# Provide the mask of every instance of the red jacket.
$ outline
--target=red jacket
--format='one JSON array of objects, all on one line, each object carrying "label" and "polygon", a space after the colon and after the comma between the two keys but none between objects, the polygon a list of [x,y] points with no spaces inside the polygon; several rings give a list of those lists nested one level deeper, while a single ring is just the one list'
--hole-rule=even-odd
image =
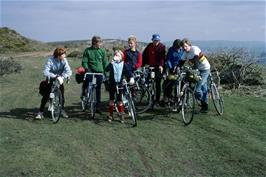
[{"label": "red jacket", "polygon": [[155,66],[164,66],[165,56],[166,51],[165,46],[161,43],[160,43],[156,46],[153,45],[153,43],[151,43],[144,49],[143,54],[143,62],[142,60],[143,65],[148,64],[146,65]]}]

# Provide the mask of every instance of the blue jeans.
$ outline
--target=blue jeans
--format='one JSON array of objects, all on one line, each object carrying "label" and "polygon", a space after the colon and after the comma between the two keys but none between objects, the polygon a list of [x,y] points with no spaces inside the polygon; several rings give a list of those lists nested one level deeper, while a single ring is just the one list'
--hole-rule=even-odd
[{"label": "blue jeans", "polygon": [[196,99],[197,99],[207,104],[208,104],[208,79],[210,72],[210,70],[202,70],[201,72],[200,70],[200,75],[202,79],[196,84],[195,93]]}]

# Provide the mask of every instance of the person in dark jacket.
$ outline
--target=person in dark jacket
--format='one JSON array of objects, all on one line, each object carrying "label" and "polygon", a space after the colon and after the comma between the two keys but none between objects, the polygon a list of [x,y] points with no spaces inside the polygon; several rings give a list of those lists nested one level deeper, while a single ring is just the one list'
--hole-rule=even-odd
[{"label": "person in dark jacket", "polygon": [[[134,81],[133,74],[126,63],[122,60],[123,56],[123,52],[119,50],[116,50],[114,56],[113,60],[111,62],[105,69],[106,72],[110,72],[109,77],[109,88],[110,86],[109,93],[110,100],[109,103],[109,111],[108,120],[110,123],[113,119],[114,103],[114,102],[116,91],[117,93],[116,86],[117,84],[121,84],[124,77],[129,78],[130,78],[129,84],[134,84]],[[118,101],[117,105],[120,116],[121,123],[124,123],[124,116],[123,118],[124,111],[124,107],[122,101],[122,95],[120,92],[117,97],[117,101]]]},{"label": "person in dark jacket", "polygon": [[128,46],[130,47],[123,52],[124,56],[123,58],[124,62],[128,65],[129,69],[133,72],[139,68],[141,67],[142,63],[142,54],[137,49],[137,39],[134,35],[130,35],[128,39]]},{"label": "person in dark jacket", "polygon": [[165,45],[163,45],[160,41],[160,35],[158,34],[153,34],[152,36],[152,40],[153,42],[148,44],[148,46],[144,49],[142,57],[142,64],[143,66],[148,65],[152,67],[155,67],[155,75],[156,87],[156,91],[155,106],[157,103],[158,105],[160,101],[161,89],[161,82],[163,70],[165,59],[165,54],[166,52]]}]

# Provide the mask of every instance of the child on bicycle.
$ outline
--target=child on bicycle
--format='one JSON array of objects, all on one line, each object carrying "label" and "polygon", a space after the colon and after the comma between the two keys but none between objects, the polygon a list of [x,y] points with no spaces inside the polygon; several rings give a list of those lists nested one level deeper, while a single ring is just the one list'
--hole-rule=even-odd
[{"label": "child on bicycle", "polygon": [[[134,81],[133,74],[130,70],[127,64],[126,65],[122,59],[124,55],[122,51],[118,50],[116,50],[114,54],[114,56],[111,62],[106,68],[105,70],[106,72],[110,72],[109,79],[109,88],[110,86],[109,93],[110,100],[109,105],[109,114],[107,117],[107,118],[110,123],[113,119],[114,103],[114,102],[116,91],[117,93],[116,85],[122,83],[123,77],[130,78],[130,84],[134,84]],[[123,118],[124,111],[124,107],[122,101],[122,95],[120,91],[117,96],[117,107],[120,114],[120,119],[121,123],[124,123],[124,116]]]},{"label": "child on bicycle", "polygon": [[[64,110],[64,101],[65,103],[64,94],[64,90],[63,79],[69,78],[72,74],[72,72],[68,63],[67,59],[65,58],[66,54],[66,50],[63,48],[56,48],[54,51],[53,56],[49,58],[46,64],[45,65],[43,73],[46,78],[46,80],[42,86],[42,91],[41,93],[43,97],[42,98],[41,103],[38,114],[35,118],[38,119],[42,119],[45,106],[49,98],[53,82],[57,78],[62,84],[61,83],[60,88],[62,95],[62,110],[61,114],[64,118],[68,118],[68,116]],[[50,81],[48,84],[48,80]]]}]

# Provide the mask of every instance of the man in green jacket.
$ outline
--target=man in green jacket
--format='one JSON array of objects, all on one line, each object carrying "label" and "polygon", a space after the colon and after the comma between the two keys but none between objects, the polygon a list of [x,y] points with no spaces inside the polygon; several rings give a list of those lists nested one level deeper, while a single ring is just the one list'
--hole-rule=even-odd
[{"label": "man in green jacket", "polygon": [[[97,36],[93,36],[92,39],[92,46],[86,48],[83,54],[82,65],[85,69],[86,72],[99,73],[104,73],[104,70],[108,64],[108,61],[105,49],[103,48],[101,48],[102,42],[102,41],[101,37]],[[100,107],[101,99],[101,86],[103,79],[103,77],[98,75],[96,77],[96,84],[97,82],[96,91],[96,112],[101,113]],[[86,95],[85,94],[85,90],[88,86],[88,82],[93,78],[89,77],[84,81],[82,88],[83,88],[82,92],[82,96]]]}]

